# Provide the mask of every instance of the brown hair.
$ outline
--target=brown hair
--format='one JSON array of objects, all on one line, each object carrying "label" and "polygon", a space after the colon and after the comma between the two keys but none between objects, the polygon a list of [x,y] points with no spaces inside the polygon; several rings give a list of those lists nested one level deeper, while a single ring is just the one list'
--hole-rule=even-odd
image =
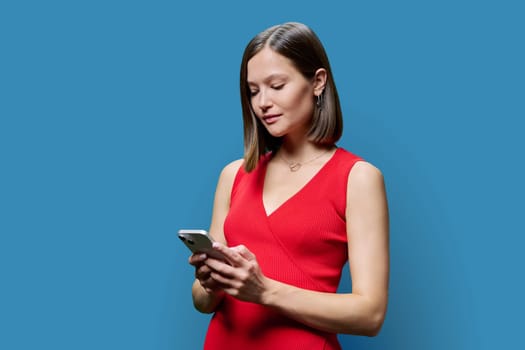
[{"label": "brown hair", "polygon": [[320,97],[322,101],[321,106],[316,105],[311,127],[308,133],[309,140],[324,145],[333,145],[341,137],[343,126],[342,114],[338,95],[327,55],[323,46],[316,34],[304,24],[295,22],[289,22],[284,24],[271,27],[256,35],[246,46],[242,59],[240,75],[240,89],[244,128],[244,158],[246,171],[252,171],[256,166],[261,155],[269,151],[276,151],[281,143],[281,139],[271,136],[254,113],[250,101],[251,96],[247,81],[247,62],[265,47],[269,47],[274,51],[289,59],[299,72],[307,79],[312,79],[319,68],[324,68],[327,73],[327,80],[325,88]]}]

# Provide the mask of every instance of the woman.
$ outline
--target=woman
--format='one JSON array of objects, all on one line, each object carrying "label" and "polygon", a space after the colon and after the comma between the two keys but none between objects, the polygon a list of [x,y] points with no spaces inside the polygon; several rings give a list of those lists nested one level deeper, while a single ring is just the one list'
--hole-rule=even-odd
[{"label": "woman", "polygon": [[[342,118],[338,96],[327,56],[320,41],[311,29],[301,23],[286,23],[265,30],[252,39],[245,49],[241,67],[240,85],[244,123],[245,157],[227,165],[220,175],[215,196],[210,233],[217,242],[213,247],[227,258],[227,262],[210,258],[203,254],[193,254],[189,260],[196,270],[196,279],[192,291],[195,306],[200,312],[214,313],[205,341],[205,349],[341,349],[335,334],[342,333],[372,336],[379,332],[386,313],[389,274],[388,213],[383,177],[379,170],[355,155],[335,145],[342,132]],[[336,293],[343,267],[348,259],[352,281],[352,293]]]}]

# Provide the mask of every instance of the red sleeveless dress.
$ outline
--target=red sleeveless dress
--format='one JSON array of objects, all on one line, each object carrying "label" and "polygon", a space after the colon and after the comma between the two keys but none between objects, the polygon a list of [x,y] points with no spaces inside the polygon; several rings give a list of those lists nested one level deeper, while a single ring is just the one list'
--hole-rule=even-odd
[{"label": "red sleeveless dress", "polygon": [[[263,205],[262,196],[266,167],[271,155],[264,156],[252,172],[246,173],[242,166],[238,171],[232,188],[230,209],[224,224],[224,234],[229,246],[244,245],[255,254],[262,271],[268,277],[301,288],[325,292],[336,292],[341,275],[341,271],[348,258],[345,212],[348,174],[353,166],[360,158],[339,147],[332,157],[307,184],[268,216]],[[328,350],[341,349],[336,334],[319,331],[289,318],[269,308],[256,304],[238,300],[226,294],[210,322],[204,345],[204,350],[300,350]]]}]

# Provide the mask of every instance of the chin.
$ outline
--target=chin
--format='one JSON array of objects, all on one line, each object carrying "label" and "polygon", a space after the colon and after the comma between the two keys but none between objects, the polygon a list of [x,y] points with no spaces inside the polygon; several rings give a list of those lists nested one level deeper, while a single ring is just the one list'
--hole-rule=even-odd
[{"label": "chin", "polygon": [[271,131],[267,129],[267,130],[271,136],[277,138],[283,137],[288,133],[284,132],[281,132]]},{"label": "chin", "polygon": [[282,137],[286,135],[287,133],[286,131],[281,129],[282,128],[272,128],[272,125],[265,127],[267,131],[271,136],[276,137]]}]

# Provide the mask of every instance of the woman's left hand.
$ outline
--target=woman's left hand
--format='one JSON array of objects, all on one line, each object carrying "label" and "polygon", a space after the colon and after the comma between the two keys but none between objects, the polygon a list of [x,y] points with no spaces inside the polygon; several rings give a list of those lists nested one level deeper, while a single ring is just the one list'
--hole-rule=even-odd
[{"label": "woman's left hand", "polygon": [[264,292],[267,290],[268,280],[263,274],[254,254],[243,245],[232,247],[227,247],[224,245],[216,242],[212,247],[224,255],[227,259],[230,265],[215,259],[209,259],[204,263],[212,270],[210,277],[223,286],[223,290],[228,294],[240,300],[257,303],[261,303]]}]

